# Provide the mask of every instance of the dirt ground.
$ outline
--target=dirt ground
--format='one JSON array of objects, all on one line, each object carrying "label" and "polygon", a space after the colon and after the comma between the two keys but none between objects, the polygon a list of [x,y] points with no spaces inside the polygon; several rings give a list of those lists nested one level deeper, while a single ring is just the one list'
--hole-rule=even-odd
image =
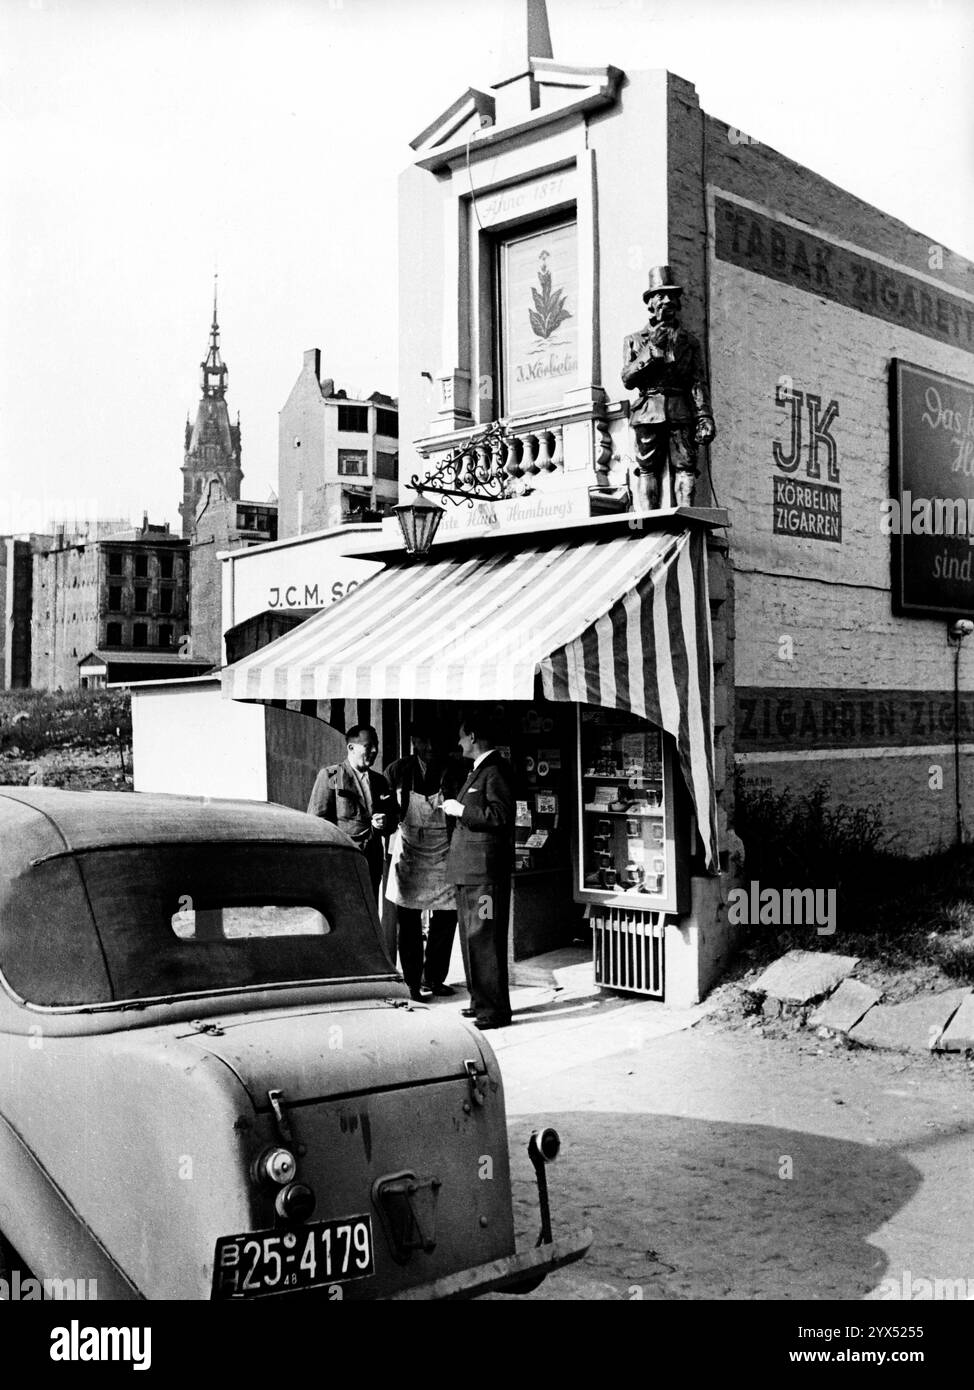
[{"label": "dirt ground", "polygon": [[[691,1026],[604,1054],[605,1021],[591,1020],[573,1048],[555,1048],[550,1034],[533,1044],[530,1022],[514,1027],[499,1057],[506,1084],[517,1222],[521,1244],[533,1244],[538,1230],[536,1189],[524,1146],[534,1125],[553,1124],[563,1137],[563,1153],[549,1171],[555,1232],[588,1225],[595,1234],[586,1259],[553,1275],[530,1297],[549,1300],[706,1299],[873,1299],[909,1295],[915,1278],[963,1280],[974,1297],[974,1072],[964,1058],[904,1055],[845,1048],[811,1036],[771,1037],[706,1016]],[[641,1012],[661,1007],[647,1002],[610,1015],[616,1040],[639,1035]]]}]

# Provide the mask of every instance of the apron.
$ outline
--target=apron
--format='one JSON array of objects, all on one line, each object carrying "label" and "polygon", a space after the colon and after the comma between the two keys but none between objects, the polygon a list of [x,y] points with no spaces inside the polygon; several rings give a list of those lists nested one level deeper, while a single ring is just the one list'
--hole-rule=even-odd
[{"label": "apron", "polygon": [[456,904],[454,889],[445,879],[448,838],[445,814],[442,808],[443,796],[439,791],[430,798],[412,790],[407,808],[394,841],[386,891],[388,901],[403,907],[421,911],[453,910]]}]

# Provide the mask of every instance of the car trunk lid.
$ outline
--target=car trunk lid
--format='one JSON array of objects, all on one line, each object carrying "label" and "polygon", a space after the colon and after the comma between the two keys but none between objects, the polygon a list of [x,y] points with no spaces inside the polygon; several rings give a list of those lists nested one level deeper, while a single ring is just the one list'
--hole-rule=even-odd
[{"label": "car trunk lid", "polygon": [[471,1076],[470,1061],[477,1076],[486,1073],[486,1060],[479,1038],[461,1024],[451,1011],[417,1007],[399,999],[364,1003],[355,1001],[300,1013],[253,1013],[224,1022],[217,1018],[189,1025],[182,1036],[216,1057],[236,1074],[259,1112],[276,1108],[269,1095],[276,1092],[286,1105],[408,1088]]}]

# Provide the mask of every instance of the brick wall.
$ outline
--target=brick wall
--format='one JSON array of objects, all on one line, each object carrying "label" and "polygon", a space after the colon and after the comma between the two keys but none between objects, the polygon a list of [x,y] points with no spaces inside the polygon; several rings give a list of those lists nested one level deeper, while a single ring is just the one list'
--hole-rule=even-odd
[{"label": "brick wall", "polygon": [[[713,244],[715,199],[727,195],[743,209],[802,224],[803,232],[839,245],[929,284],[929,289],[974,294],[974,267],[954,253],[768,148],[700,113],[692,87],[671,77],[669,132],[671,263],[688,285],[684,320],[692,330],[708,329],[711,384],[718,436],[710,451],[716,496],[729,510],[734,684],[738,692],[776,691],[780,702],[808,691],[912,692],[944,702],[952,696],[955,658],[944,620],[894,617],[891,600],[890,537],[880,530],[880,501],[890,495],[889,370],[894,357],[967,381],[974,381],[974,355],[963,347],[869,314],[812,291],[799,288],[716,257]],[[833,750],[812,719],[765,753],[737,737],[736,755],[748,782],[802,792],[824,779],[835,801],[880,808],[896,846],[912,854],[940,848],[956,838],[953,732],[914,734],[908,717],[885,739]],[[774,477],[803,485],[808,479],[808,415],[804,419],[803,455],[795,473],[786,474],[774,460],[775,440],[788,455],[794,392],[817,397],[822,415],[834,401],[838,411],[829,429],[837,447],[837,478],[828,479],[826,446],[818,457],[821,480],[841,491],[841,541],[779,534],[774,531]],[[961,785],[968,837],[974,832],[974,755],[961,755]],[[974,691],[974,638],[960,652],[960,690]]]}]

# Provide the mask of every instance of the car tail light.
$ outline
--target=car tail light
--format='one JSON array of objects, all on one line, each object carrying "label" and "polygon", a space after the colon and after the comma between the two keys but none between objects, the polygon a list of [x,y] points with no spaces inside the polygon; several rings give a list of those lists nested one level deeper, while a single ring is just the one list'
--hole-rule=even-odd
[{"label": "car tail light", "polygon": [[279,1216],[290,1222],[298,1222],[306,1220],[314,1209],[316,1198],[312,1190],[304,1183],[292,1182],[281,1188],[275,1198],[275,1208]]},{"label": "car tail light", "polygon": [[282,1147],[275,1147],[267,1150],[259,1156],[254,1165],[254,1173],[258,1182],[282,1187],[293,1182],[297,1169],[296,1158],[290,1151]]}]

